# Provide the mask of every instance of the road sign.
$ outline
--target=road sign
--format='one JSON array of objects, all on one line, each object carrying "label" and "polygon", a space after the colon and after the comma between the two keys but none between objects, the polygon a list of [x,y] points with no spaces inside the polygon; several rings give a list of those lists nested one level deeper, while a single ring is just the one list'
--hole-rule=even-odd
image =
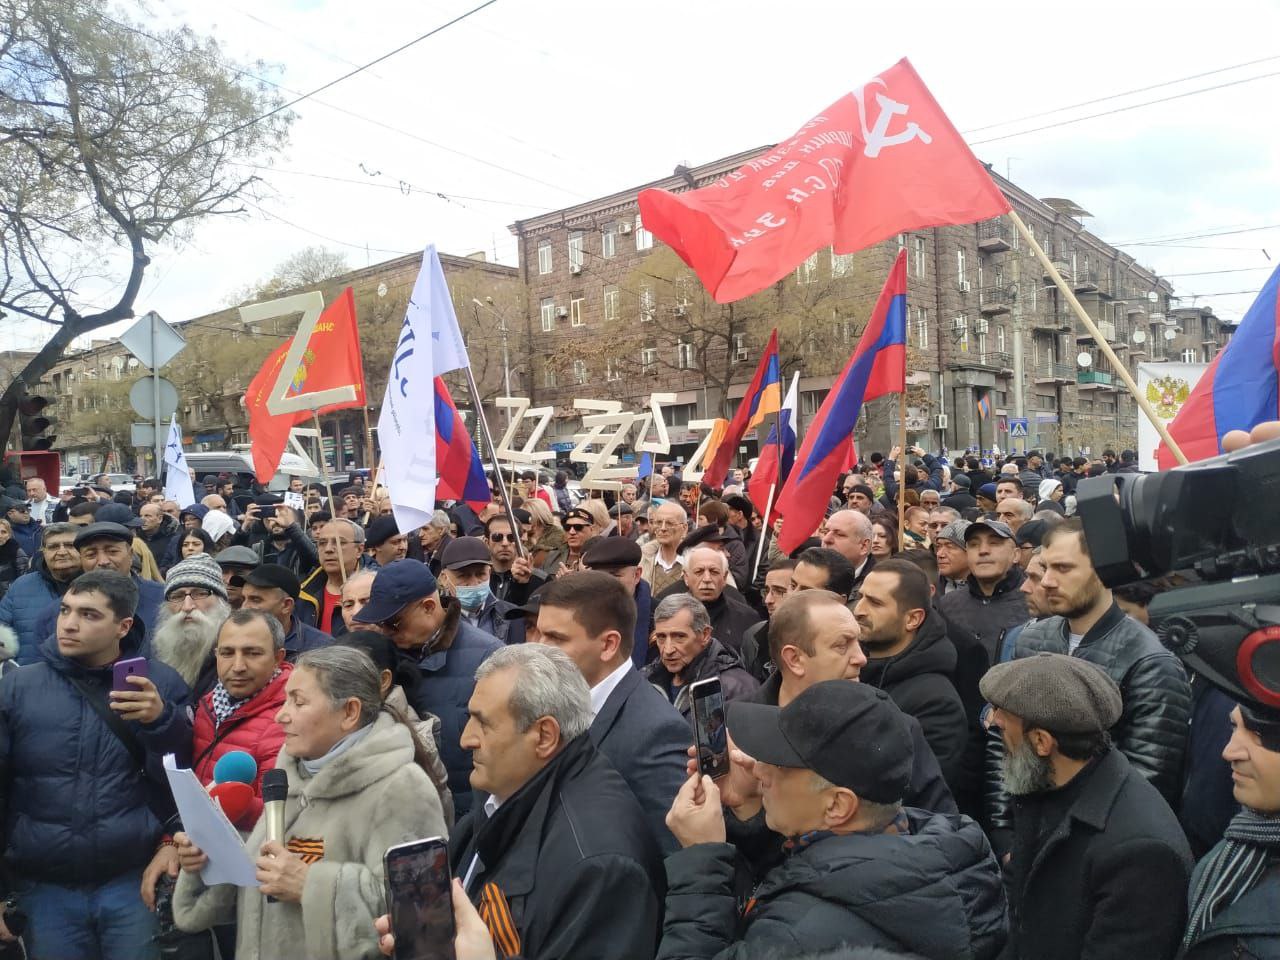
[{"label": "road sign", "polygon": [[155,398],[157,394],[157,385],[152,383],[154,377],[146,376],[135,382],[130,391],[129,398],[133,410],[140,416],[154,421],[158,418],[163,420],[171,417],[176,411],[178,404],[178,393],[173,383],[163,377],[159,378],[158,388],[159,406],[158,413],[155,404]]},{"label": "road sign", "polygon": [[[120,337],[120,341],[144,366],[154,370],[164,366],[186,347],[187,340],[153,311],[141,317]],[[154,341],[152,336],[154,321]]]},{"label": "road sign", "polygon": [[1028,420],[1025,418],[1011,418],[1009,421],[1009,430],[1011,438],[1026,438],[1028,435]]},{"label": "road sign", "polygon": [[131,445],[140,448],[155,448],[155,428],[153,423],[147,422],[133,422],[131,426]]},{"label": "road sign", "polygon": [[549,445],[552,451],[559,452],[570,452],[575,448],[576,444],[571,441],[565,441],[563,442],[554,442]]}]

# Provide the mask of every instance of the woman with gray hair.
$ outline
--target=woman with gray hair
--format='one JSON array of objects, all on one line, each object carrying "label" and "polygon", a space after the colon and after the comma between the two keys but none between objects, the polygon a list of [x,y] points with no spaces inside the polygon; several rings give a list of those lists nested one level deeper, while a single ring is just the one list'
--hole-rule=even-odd
[{"label": "woman with gray hair", "polygon": [[174,917],[181,930],[195,931],[234,921],[237,925],[236,955],[241,960],[271,960],[289,957],[341,960],[376,956],[376,947],[368,934],[374,918],[386,912],[382,859],[387,847],[417,838],[447,835],[439,797],[426,772],[415,761],[417,753],[412,729],[384,709],[379,673],[368,655],[351,647],[333,646],[307,652],[298,659],[287,684],[285,703],[275,718],[286,734],[277,764],[288,776],[283,843],[266,840],[266,818],[261,819],[245,843],[256,864],[259,887],[205,886],[199,873],[208,860],[184,833],[175,836],[182,870],[174,896]]}]

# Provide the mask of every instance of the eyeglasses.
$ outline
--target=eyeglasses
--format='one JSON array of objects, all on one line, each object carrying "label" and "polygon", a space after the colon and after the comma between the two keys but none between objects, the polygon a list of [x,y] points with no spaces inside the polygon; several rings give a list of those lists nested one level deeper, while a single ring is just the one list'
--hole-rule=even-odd
[{"label": "eyeglasses", "polygon": [[56,553],[64,551],[71,552],[75,552],[74,542],[63,542],[59,543],[49,543],[45,544],[43,549],[51,553]]},{"label": "eyeglasses", "polygon": [[588,529],[588,525],[582,524],[568,524],[563,528],[568,532],[581,532]]},{"label": "eyeglasses", "polygon": [[199,601],[207,599],[212,595],[212,591],[207,589],[194,588],[187,590],[176,590],[168,595],[166,599],[168,603],[174,606],[182,606],[189,597],[194,601]]},{"label": "eyeglasses", "polygon": [[662,520],[654,520],[650,522],[650,526],[655,529],[661,529],[685,526],[686,524],[680,521]]},{"label": "eyeglasses", "polygon": [[491,533],[489,536],[489,540],[494,543],[515,543],[516,541],[515,533]]},{"label": "eyeglasses", "polygon": [[316,541],[317,547],[322,549],[332,547],[340,549],[346,546],[353,545],[356,541],[348,539],[322,539]]}]

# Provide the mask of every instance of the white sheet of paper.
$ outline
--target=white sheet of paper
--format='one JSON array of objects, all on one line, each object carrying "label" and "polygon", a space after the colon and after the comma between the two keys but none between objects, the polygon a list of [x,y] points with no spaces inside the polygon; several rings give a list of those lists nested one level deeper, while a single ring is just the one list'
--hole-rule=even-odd
[{"label": "white sheet of paper", "polygon": [[255,868],[240,836],[219,805],[208,793],[191,770],[177,768],[174,756],[168,753],[162,761],[183,825],[183,830],[208,857],[208,862],[201,872],[201,877],[206,886],[229,883],[244,887],[258,887]]},{"label": "white sheet of paper", "polygon": [[302,493],[286,491],[283,495],[283,504],[298,510],[304,509],[304,498]]}]

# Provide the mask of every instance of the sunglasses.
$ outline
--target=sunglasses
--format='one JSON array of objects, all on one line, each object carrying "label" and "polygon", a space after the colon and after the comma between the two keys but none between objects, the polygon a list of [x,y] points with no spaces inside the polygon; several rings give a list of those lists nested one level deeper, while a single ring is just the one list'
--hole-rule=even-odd
[{"label": "sunglasses", "polygon": [[493,533],[489,535],[489,540],[494,543],[516,543],[516,537],[514,533]]},{"label": "sunglasses", "polygon": [[567,532],[582,532],[588,529],[588,525],[582,524],[566,524],[564,528]]}]

